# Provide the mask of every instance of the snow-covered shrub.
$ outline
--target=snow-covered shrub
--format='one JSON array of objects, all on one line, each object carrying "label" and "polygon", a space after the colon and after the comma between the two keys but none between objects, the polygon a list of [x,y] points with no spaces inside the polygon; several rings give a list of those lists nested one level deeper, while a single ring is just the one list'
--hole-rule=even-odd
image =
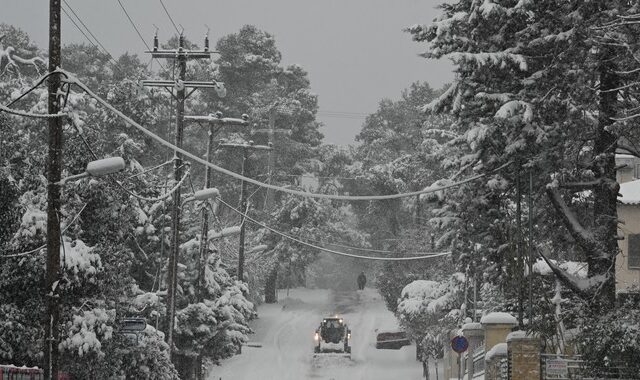
[{"label": "snow-covered shrub", "polygon": [[72,321],[68,322],[66,327],[67,337],[60,342],[60,349],[74,352],[80,357],[90,354],[94,354],[101,358],[105,356],[102,350],[102,342],[112,338],[114,330],[112,325],[115,318],[115,310],[107,310],[100,308],[96,308],[73,316]]},{"label": "snow-covered shrub", "polygon": [[[441,341],[439,335],[448,330],[446,329],[456,322],[459,316],[459,310],[464,281],[464,275],[460,273],[455,273],[443,281],[417,280],[409,284],[402,290],[396,313],[400,323],[414,340],[421,341],[428,335],[429,346]],[[429,350],[433,353],[438,350]]]},{"label": "snow-covered shrub", "polygon": [[640,310],[637,305],[627,304],[603,315],[591,315],[583,320],[577,340],[580,352],[588,366],[592,375],[597,377],[614,372],[616,367],[626,367],[623,373],[637,375],[640,371],[640,321]]}]

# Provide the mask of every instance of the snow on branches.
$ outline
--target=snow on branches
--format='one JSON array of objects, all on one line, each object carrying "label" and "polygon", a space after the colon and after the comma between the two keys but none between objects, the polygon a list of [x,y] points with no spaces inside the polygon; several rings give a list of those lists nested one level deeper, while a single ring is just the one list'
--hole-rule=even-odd
[{"label": "snow on branches", "polygon": [[40,74],[38,63],[46,67],[47,61],[39,57],[33,57],[28,59],[16,54],[16,50],[13,46],[9,46],[5,47],[2,41],[5,37],[5,35],[0,35],[0,68],[2,68],[0,75],[2,75],[6,72],[11,69],[16,70],[19,74],[19,69],[18,64],[27,65],[33,66],[39,76]]}]

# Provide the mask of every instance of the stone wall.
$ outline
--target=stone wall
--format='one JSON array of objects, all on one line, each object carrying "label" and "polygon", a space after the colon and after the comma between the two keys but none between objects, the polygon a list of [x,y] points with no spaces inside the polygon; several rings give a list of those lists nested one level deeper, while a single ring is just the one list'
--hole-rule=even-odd
[{"label": "stone wall", "polygon": [[511,359],[511,380],[525,380],[540,379],[541,371],[541,359],[540,355],[541,351],[541,347],[540,338],[528,335],[523,331],[511,332],[507,338],[508,354]]}]

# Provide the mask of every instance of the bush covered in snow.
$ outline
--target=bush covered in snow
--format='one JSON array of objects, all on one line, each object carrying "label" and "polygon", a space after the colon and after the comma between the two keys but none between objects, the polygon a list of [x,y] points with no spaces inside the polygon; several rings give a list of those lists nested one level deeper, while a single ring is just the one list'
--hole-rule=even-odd
[{"label": "bush covered in snow", "polygon": [[615,367],[626,367],[623,373],[637,375],[640,371],[640,321],[640,310],[637,304],[628,303],[604,315],[595,315],[586,316],[582,321],[577,339],[580,351],[592,374],[597,377],[615,372]]}]

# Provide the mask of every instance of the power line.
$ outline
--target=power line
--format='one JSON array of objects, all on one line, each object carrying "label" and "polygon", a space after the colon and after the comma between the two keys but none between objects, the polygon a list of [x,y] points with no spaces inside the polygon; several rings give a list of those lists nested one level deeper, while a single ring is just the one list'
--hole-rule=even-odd
[{"label": "power line", "polygon": [[69,5],[65,0],[63,0],[66,6],[73,14],[77,19],[84,27],[89,34],[94,38],[98,45],[91,40],[87,35],[71,16],[64,7],[61,8],[64,13],[68,18],[81,33],[98,51],[102,50],[109,58],[113,64],[115,68],[118,68],[118,63],[108,51],[84,23],[76,13]]},{"label": "power line", "polygon": [[350,115],[363,116],[367,116],[370,114],[366,113],[359,112],[343,111],[324,110],[320,110],[319,113],[323,113],[340,114]]},{"label": "power line", "polygon": [[[122,0],[117,0],[125,15],[136,32],[140,39],[148,50],[151,50],[151,48],[148,44],[144,38],[136,25],[132,19],[121,1]],[[159,59],[156,59],[159,64],[162,68],[162,69],[166,71],[166,69]]]},{"label": "power line", "polygon": [[162,145],[174,151],[182,154],[192,160],[219,172],[240,180],[259,186],[294,195],[311,198],[324,199],[354,201],[362,201],[385,200],[405,198],[423,194],[432,193],[456,187],[475,181],[488,175],[499,171],[511,165],[511,161],[502,165],[486,173],[476,175],[460,181],[452,182],[447,185],[439,186],[433,186],[417,191],[402,193],[383,195],[362,196],[340,195],[314,193],[282,187],[265,183],[242,175],[208,162],[194,154],[167,141],[152,132],[125,115],[95,93],[90,89],[81,81],[68,72],[62,69],[54,71],[69,75],[68,82],[75,84],[105,107],[134,127],[146,135]]},{"label": "power line", "polygon": [[[82,20],[80,17],[69,4],[66,0],[62,0],[66,6],[73,14],[81,24],[86,30],[94,39],[97,43],[102,49],[115,63],[117,66],[117,62],[109,52],[99,40],[91,31]],[[65,14],[69,15],[65,12]]]},{"label": "power line", "polygon": [[[0,255],[0,258],[11,258],[25,256],[36,252],[45,248],[46,248],[47,244],[46,243],[43,245],[39,246],[39,247],[29,251],[16,254],[4,255]],[[61,235],[65,233],[75,222],[86,207],[89,203],[85,203],[82,207],[76,214],[66,227],[61,231]]]},{"label": "power line", "polygon": [[164,10],[168,17],[175,29],[178,34],[180,35],[181,33],[177,27],[175,22],[174,21],[165,5],[162,0],[159,0]]},{"label": "power line", "polygon": [[418,256],[404,257],[383,257],[367,256],[351,254],[334,250],[319,246],[314,245],[298,239],[294,237],[274,229],[254,219],[242,212],[236,209],[225,202],[218,198],[219,202],[228,208],[240,215],[245,219],[250,221],[255,224],[294,242],[316,249],[326,252],[342,256],[360,259],[384,261],[404,261],[428,259],[445,256],[451,254],[451,252],[444,252]]},{"label": "power line", "polygon": [[69,115],[65,113],[51,114],[36,114],[22,111],[16,110],[13,109],[0,104],[0,110],[7,113],[19,116],[37,118],[56,118],[68,116]]}]

